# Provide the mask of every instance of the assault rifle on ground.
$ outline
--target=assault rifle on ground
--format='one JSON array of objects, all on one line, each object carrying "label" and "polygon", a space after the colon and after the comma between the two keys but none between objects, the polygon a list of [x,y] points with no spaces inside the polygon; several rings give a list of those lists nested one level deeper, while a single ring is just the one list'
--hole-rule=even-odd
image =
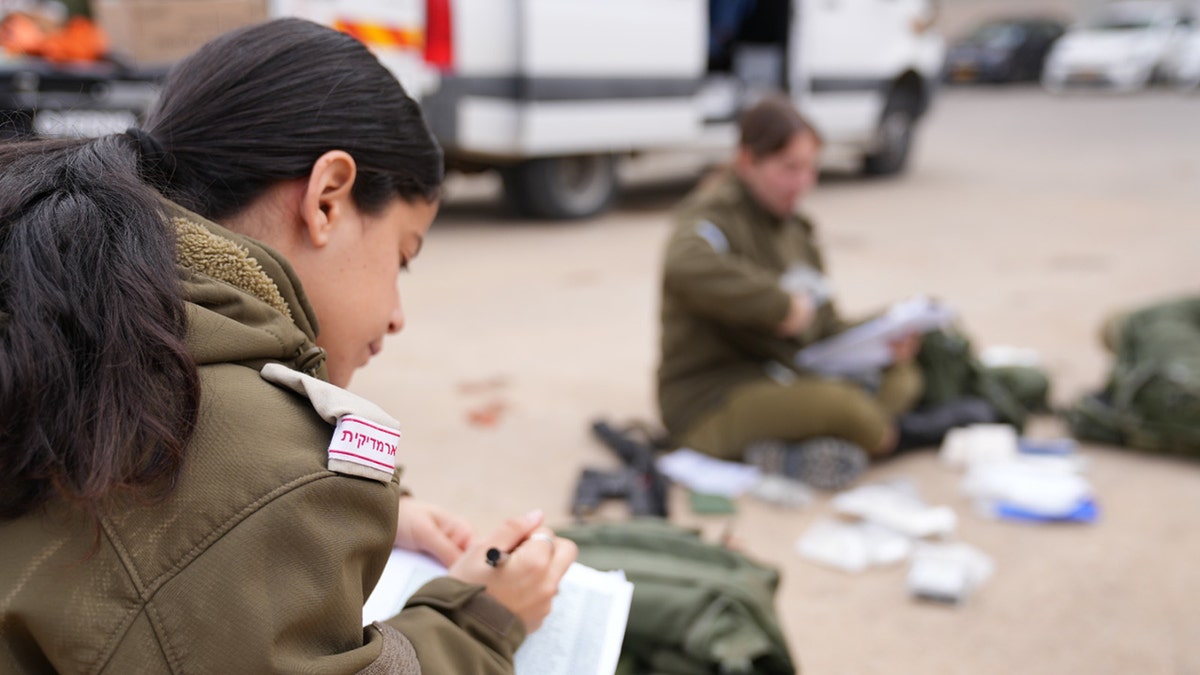
[{"label": "assault rifle on ground", "polygon": [[572,508],[572,515],[578,520],[594,512],[604,500],[617,498],[628,501],[633,516],[667,517],[668,480],[655,467],[655,449],[653,445],[640,443],[626,432],[618,429],[602,419],[592,423],[592,432],[623,461],[624,467],[614,471],[607,471],[586,467],[582,472],[576,487]]}]

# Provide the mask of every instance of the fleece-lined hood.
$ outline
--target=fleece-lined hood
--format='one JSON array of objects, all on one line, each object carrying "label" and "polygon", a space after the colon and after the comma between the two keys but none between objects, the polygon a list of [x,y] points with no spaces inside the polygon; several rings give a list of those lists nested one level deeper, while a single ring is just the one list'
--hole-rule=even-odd
[{"label": "fleece-lined hood", "polygon": [[187,345],[199,365],[234,362],[259,370],[265,363],[278,362],[321,379],[327,379],[324,351],[314,344],[319,327],[313,310],[292,267],[282,255],[260,242],[228,230],[173,203],[168,203],[165,209],[177,235],[177,256],[190,327]]}]

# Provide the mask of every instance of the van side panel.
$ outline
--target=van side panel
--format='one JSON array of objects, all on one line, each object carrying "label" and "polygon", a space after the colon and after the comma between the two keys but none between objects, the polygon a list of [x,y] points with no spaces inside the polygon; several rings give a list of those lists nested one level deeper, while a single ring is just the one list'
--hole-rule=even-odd
[{"label": "van side panel", "polygon": [[504,161],[521,157],[623,152],[678,143],[698,136],[701,119],[693,100],[704,72],[707,29],[707,0],[457,0],[454,5],[455,39],[455,68],[441,77],[438,87],[425,101],[434,129],[448,153],[481,161]]},{"label": "van side panel", "polygon": [[940,38],[917,30],[920,23],[932,19],[928,0],[797,0],[799,12],[799,55],[805,80],[801,105],[831,144],[870,150],[892,86],[906,73],[915,73],[923,83],[935,82],[940,68],[943,49]]}]

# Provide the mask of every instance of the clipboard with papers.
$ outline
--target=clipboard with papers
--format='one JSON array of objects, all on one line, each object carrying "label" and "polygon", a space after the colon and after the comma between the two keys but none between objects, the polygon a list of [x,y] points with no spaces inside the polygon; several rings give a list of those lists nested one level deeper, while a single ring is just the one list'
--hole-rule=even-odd
[{"label": "clipboard with papers", "polygon": [[891,343],[912,333],[923,333],[948,326],[958,316],[955,310],[926,296],[918,296],[894,304],[882,315],[797,351],[795,359],[796,367],[827,376],[852,376],[879,370],[892,364]]}]

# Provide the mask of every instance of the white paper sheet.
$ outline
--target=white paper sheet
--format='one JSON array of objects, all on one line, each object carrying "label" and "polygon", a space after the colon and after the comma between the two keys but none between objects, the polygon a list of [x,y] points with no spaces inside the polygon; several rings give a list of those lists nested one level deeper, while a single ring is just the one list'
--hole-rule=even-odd
[{"label": "white paper sheet", "polygon": [[800,350],[796,356],[796,363],[800,368],[827,375],[855,375],[879,370],[892,363],[891,343],[909,334],[926,332],[947,326],[957,316],[954,310],[927,297],[920,296],[893,305],[885,314]]}]

